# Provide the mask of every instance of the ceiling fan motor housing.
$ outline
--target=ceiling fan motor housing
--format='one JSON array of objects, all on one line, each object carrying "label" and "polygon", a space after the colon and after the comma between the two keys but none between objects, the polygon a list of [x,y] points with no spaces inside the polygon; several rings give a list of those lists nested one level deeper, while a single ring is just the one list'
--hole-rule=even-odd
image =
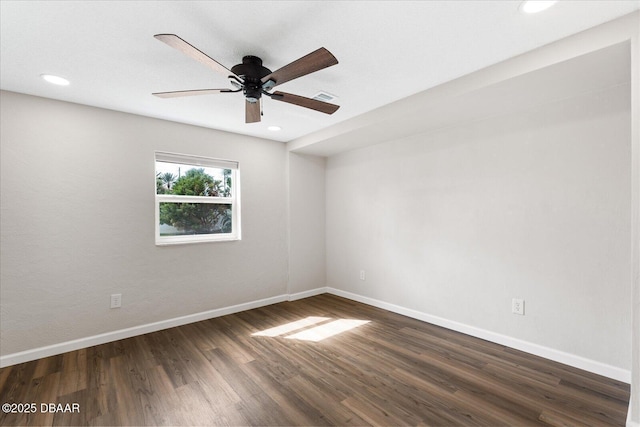
[{"label": "ceiling fan motor housing", "polygon": [[243,92],[248,102],[255,103],[262,97],[262,84],[261,79],[266,76],[272,73],[269,69],[263,66],[261,58],[251,55],[243,56],[242,64],[238,64],[231,68],[231,71],[243,79],[244,83]]}]

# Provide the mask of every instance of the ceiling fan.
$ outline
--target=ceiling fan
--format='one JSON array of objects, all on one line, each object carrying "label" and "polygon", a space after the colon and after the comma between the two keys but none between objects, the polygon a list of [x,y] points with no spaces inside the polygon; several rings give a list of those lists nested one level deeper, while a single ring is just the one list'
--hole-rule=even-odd
[{"label": "ceiling fan", "polygon": [[174,34],[156,34],[155,38],[178,50],[208,67],[227,76],[235,89],[204,89],[153,93],[153,95],[164,98],[238,92],[242,91],[245,97],[245,123],[251,123],[260,122],[262,113],[261,108],[261,98],[263,94],[274,100],[289,103],[324,113],[331,114],[338,110],[338,105],[279,91],[269,92],[276,86],[297,78],[314,72],[338,63],[337,59],[326,49],[322,47],[292,62],[273,72],[262,65],[262,60],[258,57],[249,55],[242,58],[242,63],[234,66],[230,70],[225,67],[181,38]]}]

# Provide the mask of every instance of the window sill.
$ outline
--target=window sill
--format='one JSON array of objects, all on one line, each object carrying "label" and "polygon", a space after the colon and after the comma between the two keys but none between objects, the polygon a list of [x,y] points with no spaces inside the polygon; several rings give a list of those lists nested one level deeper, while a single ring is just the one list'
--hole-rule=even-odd
[{"label": "window sill", "polygon": [[205,243],[227,242],[238,241],[242,239],[238,236],[234,235],[226,235],[222,236],[213,238],[210,236],[188,236],[186,239],[185,236],[167,237],[159,239],[155,241],[156,246],[161,246],[184,245],[190,244]]}]

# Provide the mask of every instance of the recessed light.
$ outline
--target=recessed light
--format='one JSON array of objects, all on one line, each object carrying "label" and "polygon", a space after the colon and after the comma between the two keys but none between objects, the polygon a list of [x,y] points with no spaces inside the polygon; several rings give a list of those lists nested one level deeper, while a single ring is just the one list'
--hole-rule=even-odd
[{"label": "recessed light", "polygon": [[58,76],[47,74],[41,74],[41,78],[50,83],[63,86],[69,85],[71,83],[66,79]]},{"label": "recessed light", "polygon": [[555,4],[558,0],[528,0],[522,2],[520,6],[520,11],[528,14],[532,14],[540,12],[549,8]]},{"label": "recessed light", "polygon": [[270,131],[280,131],[281,129],[281,127],[277,126],[268,126],[267,130],[268,129]]}]

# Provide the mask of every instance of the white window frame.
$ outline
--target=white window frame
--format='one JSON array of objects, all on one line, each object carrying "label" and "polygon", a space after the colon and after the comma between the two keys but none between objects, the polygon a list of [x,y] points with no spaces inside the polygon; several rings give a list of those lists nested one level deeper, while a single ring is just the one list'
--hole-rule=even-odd
[{"label": "white window frame", "polygon": [[[231,170],[231,197],[189,196],[165,194],[157,194],[155,179],[154,182],[155,204],[155,242],[157,246],[210,242],[234,241],[241,240],[240,203],[240,176],[239,163],[235,161],[223,160],[191,155],[155,151],[154,171],[156,161]],[[231,206],[232,214],[232,233],[200,234],[196,235],[160,236],[160,203],[198,203],[227,204]]]}]

